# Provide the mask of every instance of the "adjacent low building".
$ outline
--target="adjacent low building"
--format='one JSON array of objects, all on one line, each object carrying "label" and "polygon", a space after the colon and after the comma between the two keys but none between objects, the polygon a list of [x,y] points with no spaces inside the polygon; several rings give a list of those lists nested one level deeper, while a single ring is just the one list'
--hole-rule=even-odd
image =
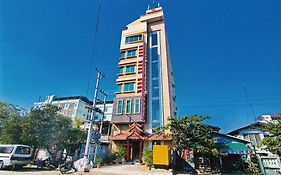
[{"label": "adjacent low building", "polygon": [[[52,95],[45,97],[45,101],[41,102],[35,102],[33,108],[35,109],[39,109],[49,104],[54,105],[59,107],[59,113],[69,118],[74,121],[74,120],[79,119],[85,123],[79,127],[86,130],[87,130],[89,126],[89,122],[91,114],[93,107],[93,103],[87,98],[83,96],[75,96],[59,97]],[[90,146],[89,157],[92,161],[95,156],[95,151],[97,151],[96,157],[103,158],[108,154],[110,149],[109,145],[110,143],[109,139],[111,131],[111,123],[113,107],[113,101],[107,101],[104,103],[99,101],[96,105],[95,114],[93,118],[94,122],[100,129],[101,134],[98,134],[99,138],[98,140],[99,142],[98,146],[97,146],[95,137],[97,136],[97,132],[92,134],[92,140]],[[82,144],[81,157],[83,152],[84,148]]]},{"label": "adjacent low building", "polygon": [[230,132],[229,133],[229,134],[241,139],[243,139],[251,142],[255,147],[255,152],[258,156],[259,162],[259,166],[261,170],[262,173],[267,174],[277,174],[277,172],[281,172],[281,166],[280,159],[277,154],[274,154],[267,150],[266,145],[263,144],[262,141],[264,138],[272,136],[272,134],[267,132],[262,131],[261,128],[263,125],[270,124],[276,124],[281,117],[280,113],[274,115],[262,115],[258,117],[257,118],[256,122],[253,123],[248,125],[234,130]]},{"label": "adjacent low building", "polygon": [[[106,143],[110,144],[109,139],[109,137],[111,133],[111,122],[113,107],[113,101],[106,101],[106,103],[98,103],[95,107],[101,110],[101,113],[96,113],[95,118],[94,116],[94,121],[95,123],[99,123],[102,129],[101,132],[101,136],[100,141]],[[103,114],[104,111],[104,116]]]},{"label": "adjacent low building", "polygon": [[58,97],[54,95],[50,95],[45,98],[45,101],[41,102],[35,102],[33,106],[33,108],[41,108],[48,104],[54,105],[59,107],[59,113],[73,120],[78,119],[80,119],[84,121],[88,120],[90,116],[92,107],[92,102],[87,98],[83,96],[72,96],[62,97]]},{"label": "adjacent low building", "polygon": [[[71,119],[71,120],[80,119],[85,122],[85,129],[87,129],[87,122],[89,121],[93,107],[92,105],[93,103],[87,97],[81,96],[73,96],[59,97],[54,95],[50,95],[45,98],[45,101],[41,102],[35,102],[32,109],[36,109],[41,108],[49,104],[59,107],[59,112],[63,115]],[[93,117],[94,122],[99,122],[103,121],[103,132],[104,134],[107,129],[107,135],[110,131],[108,126],[111,122],[113,107],[113,101],[106,101],[105,104],[101,102],[97,103],[96,106],[96,112],[94,118]],[[103,114],[104,111],[104,116]]]},{"label": "adjacent low building", "polygon": [[265,132],[260,129],[262,125],[264,125],[270,123],[276,123],[281,116],[277,114],[273,115],[262,115],[258,117],[257,116],[256,122],[250,124],[234,130],[228,133],[228,134],[236,137],[242,139],[247,140],[253,143],[254,146],[259,149],[260,148],[264,145],[262,145],[262,140],[266,137],[272,136],[271,135],[271,134],[267,132]]}]

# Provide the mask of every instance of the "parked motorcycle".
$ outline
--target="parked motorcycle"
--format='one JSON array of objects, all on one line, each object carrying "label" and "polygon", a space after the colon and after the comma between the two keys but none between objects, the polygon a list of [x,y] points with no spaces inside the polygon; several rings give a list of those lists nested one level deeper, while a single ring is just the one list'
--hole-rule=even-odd
[{"label": "parked motorcycle", "polygon": [[77,170],[74,165],[74,162],[70,160],[65,161],[63,164],[60,165],[60,172],[63,174],[67,173],[71,171],[75,171],[76,173]]},{"label": "parked motorcycle", "polygon": [[39,169],[43,169],[54,170],[56,168],[55,164],[51,159],[49,156],[48,158],[44,159],[40,159],[36,160],[37,168]]}]

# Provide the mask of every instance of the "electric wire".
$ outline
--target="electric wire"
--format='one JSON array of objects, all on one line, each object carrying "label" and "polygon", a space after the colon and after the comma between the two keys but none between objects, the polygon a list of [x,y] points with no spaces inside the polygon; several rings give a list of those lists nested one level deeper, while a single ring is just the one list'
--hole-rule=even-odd
[{"label": "electric wire", "polygon": [[86,93],[86,97],[88,97],[89,93],[89,92],[91,81],[93,65],[93,63],[95,52],[96,41],[98,29],[99,23],[100,15],[102,0],[100,0],[98,3],[98,9],[96,22],[94,34],[93,41],[93,45],[92,49],[91,58],[89,70],[88,80]]}]

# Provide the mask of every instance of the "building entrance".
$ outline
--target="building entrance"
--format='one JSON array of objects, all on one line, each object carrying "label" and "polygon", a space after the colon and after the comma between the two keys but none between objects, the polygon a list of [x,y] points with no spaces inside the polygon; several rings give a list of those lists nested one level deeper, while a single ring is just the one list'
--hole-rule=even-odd
[{"label": "building entrance", "polygon": [[140,141],[136,140],[132,140],[132,144],[131,142],[132,146],[132,150],[131,159],[133,162],[139,162],[140,150]]}]

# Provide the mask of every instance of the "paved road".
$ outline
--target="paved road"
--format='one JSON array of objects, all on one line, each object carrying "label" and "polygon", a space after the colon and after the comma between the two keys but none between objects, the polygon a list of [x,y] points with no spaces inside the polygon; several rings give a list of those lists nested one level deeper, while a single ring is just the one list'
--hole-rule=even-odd
[{"label": "paved road", "polygon": [[[78,172],[74,173],[70,173],[68,174],[75,175],[172,175],[171,171],[163,170],[148,170],[145,166],[141,165],[113,165],[109,166],[102,166],[101,168],[97,168],[91,169],[91,171],[87,173]],[[62,174],[58,171],[54,171],[40,170],[35,167],[26,167],[19,169],[16,171],[4,170],[0,170],[0,175],[60,175]]]},{"label": "paved road", "polygon": [[35,168],[33,168],[27,167],[29,168],[23,167],[25,168],[21,168],[17,170],[13,171],[5,169],[4,170],[0,170],[0,174],[3,175],[21,175],[19,174],[28,175],[37,175],[35,174],[42,175],[57,175],[61,173],[57,171],[49,171],[43,170],[39,170]]},{"label": "paved road", "polygon": [[93,173],[94,175],[98,173],[105,174],[109,174],[122,175],[172,175],[172,174],[171,170],[156,169],[148,170],[148,168],[146,166],[142,165],[122,164],[124,165],[117,165],[103,166],[100,168],[95,168],[91,170],[91,174]]},{"label": "paved road", "polygon": [[[53,171],[39,170],[31,168],[23,168],[16,171],[4,170],[0,170],[0,175],[60,175],[62,174],[58,171]],[[119,175],[121,174],[105,173],[101,172],[97,172],[83,173],[77,172],[75,173],[67,173],[70,175]]]}]

